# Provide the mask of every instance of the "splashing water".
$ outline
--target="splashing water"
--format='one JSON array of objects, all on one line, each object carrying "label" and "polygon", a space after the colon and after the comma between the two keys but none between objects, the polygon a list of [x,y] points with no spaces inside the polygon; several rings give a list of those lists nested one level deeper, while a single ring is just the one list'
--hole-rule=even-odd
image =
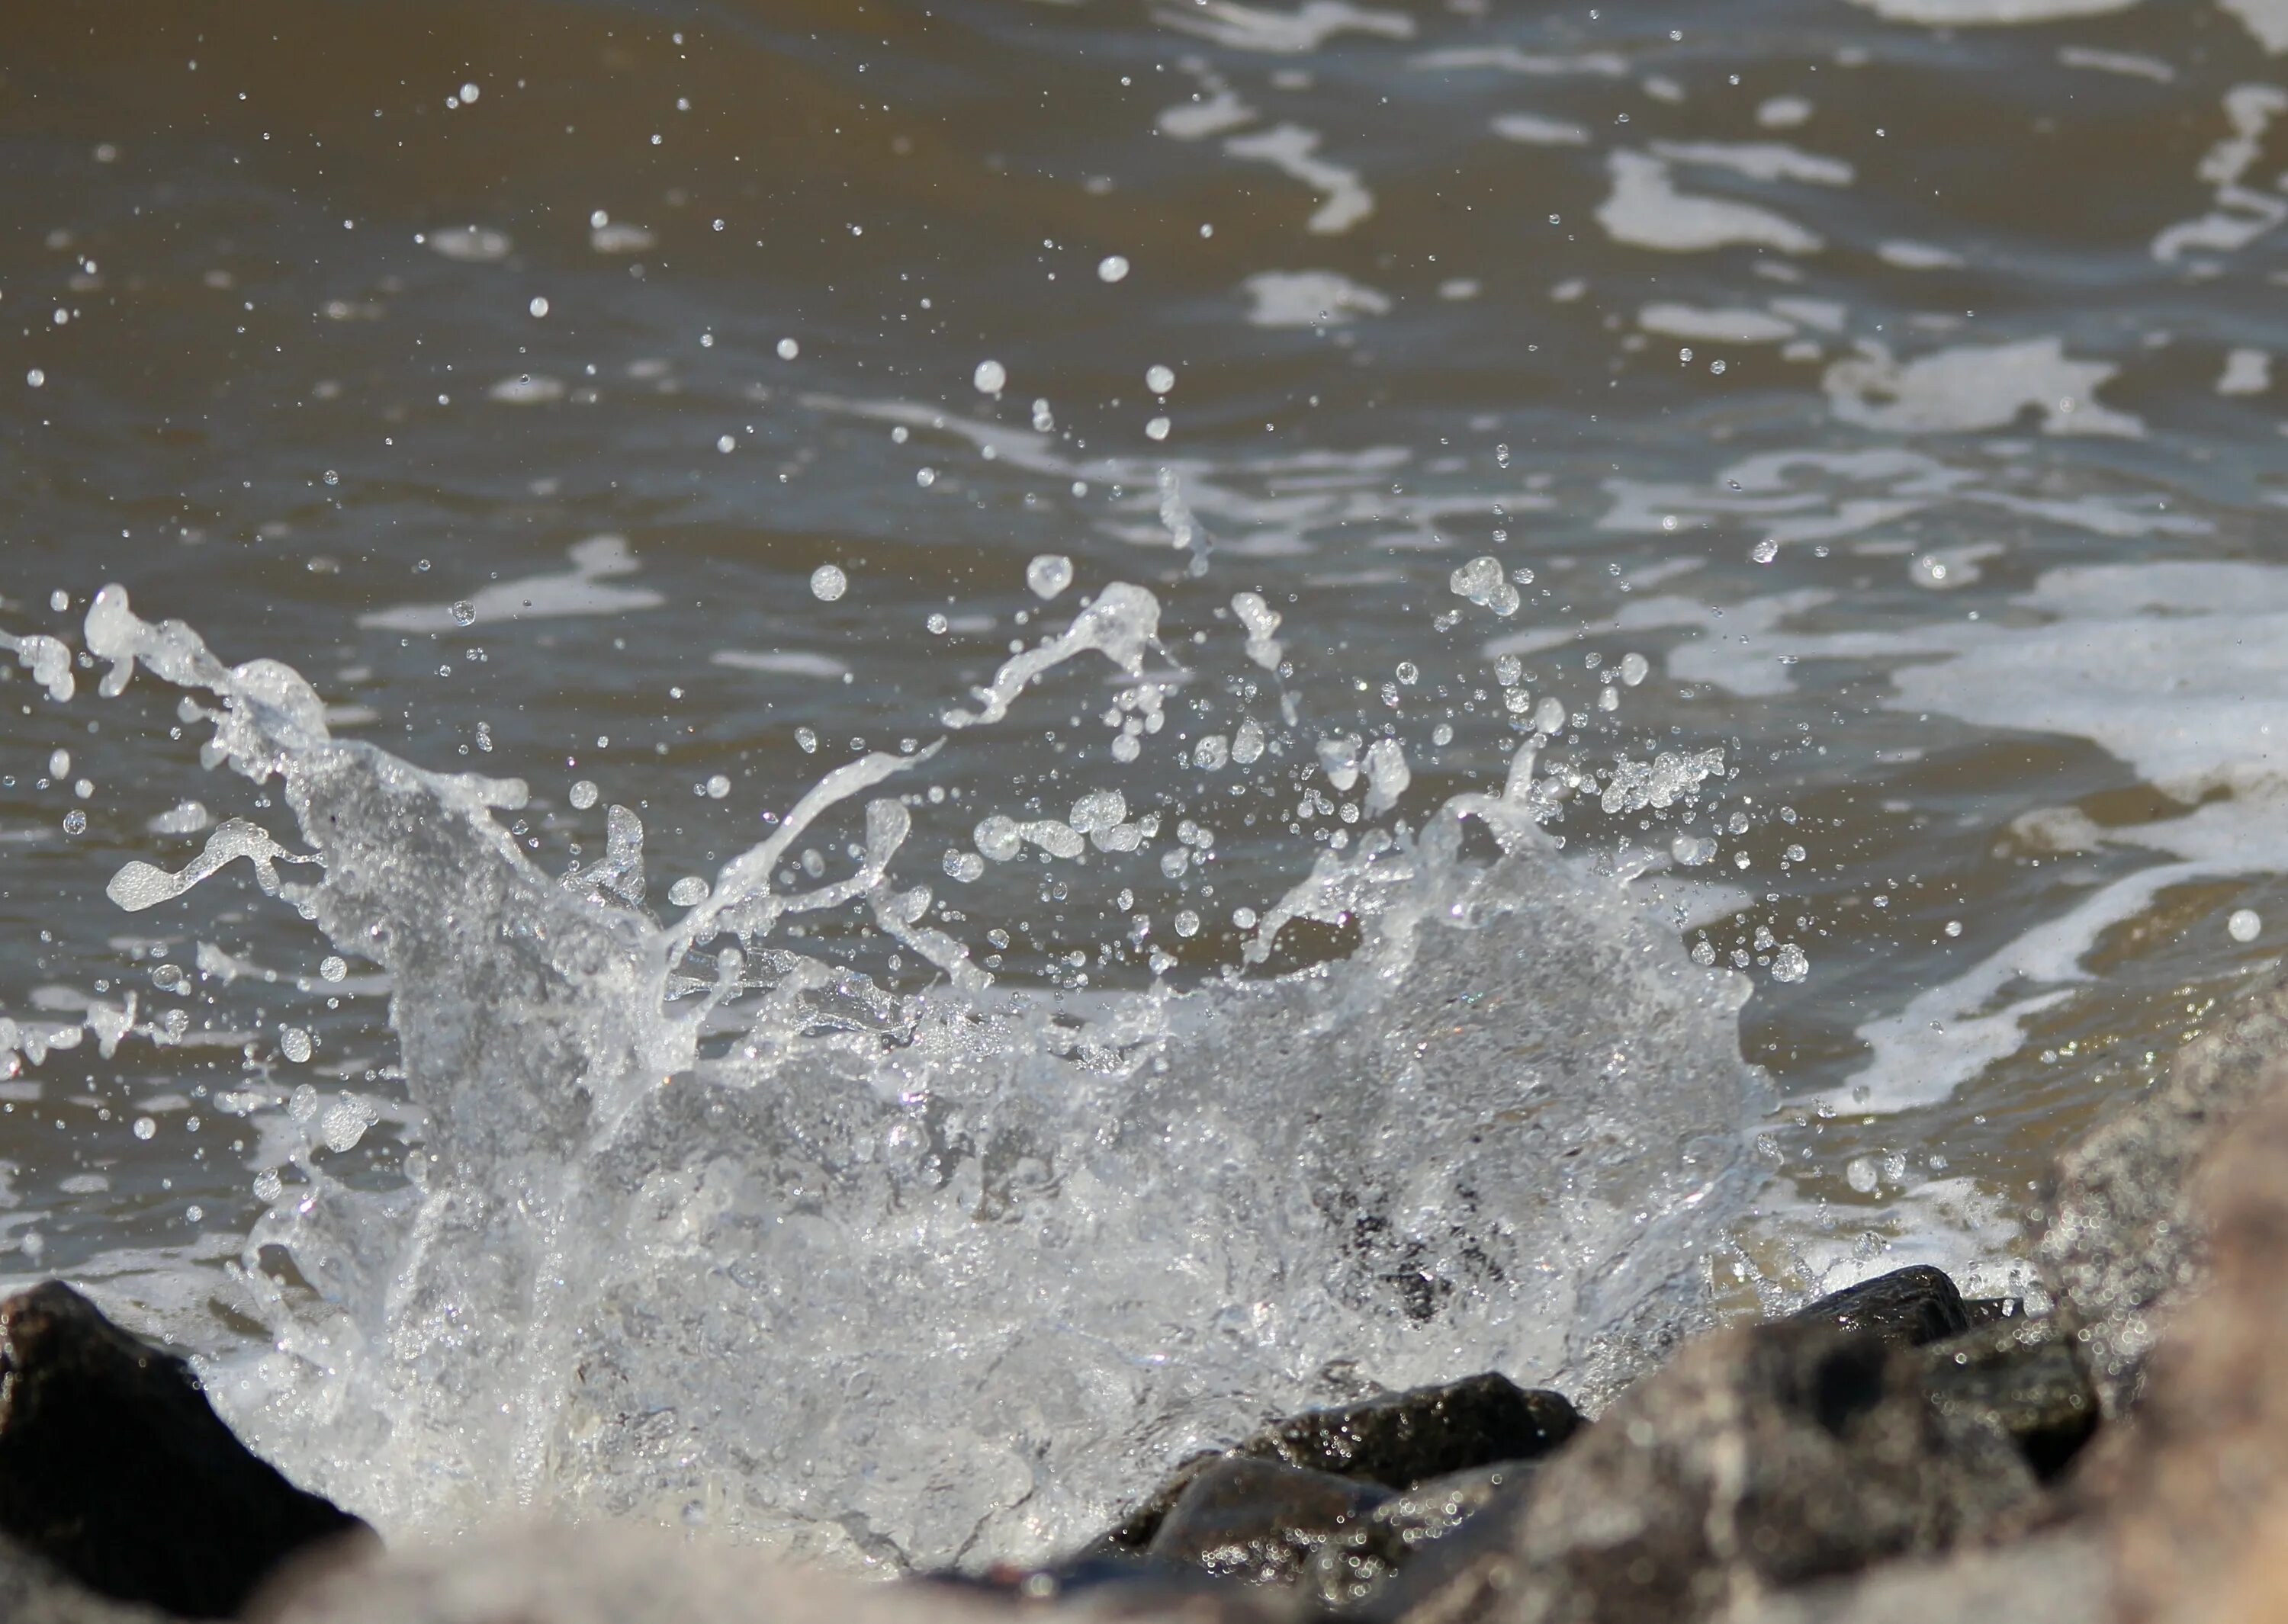
[{"label": "splashing water", "polygon": [[[868,801],[853,873],[790,891],[789,852],[838,805],[931,761],[939,746],[863,757],[829,772],[759,847],[674,890],[687,914],[665,925],[643,912],[642,825],[616,805],[605,858],[560,879],[535,868],[493,815],[526,803],[521,782],[427,772],[366,743],[333,740],[309,685],[275,661],[226,667],[180,622],[144,622],[115,586],[90,606],[84,636],[115,696],[137,666],[187,692],[180,714],[214,725],[202,759],[282,786],[307,853],[248,820],[226,820],[179,873],[130,862],[110,890],[123,908],[159,906],[239,858],[346,952],[382,966],[421,1142],[394,1185],[356,1189],[307,1158],[257,1183],[272,1207],[250,1237],[242,1278],[276,1341],[266,1357],[215,1372],[216,1398],[258,1446],[390,1529],[449,1526],[524,1506],[708,1522],[797,1554],[898,1567],[1034,1557],[1077,1540],[1172,1461],[1284,1408],[1492,1366],[1597,1398],[1696,1319],[1709,1255],[1753,1187],[1746,1136],[1766,1088],[1737,1052],[1745,980],[1687,958],[1670,913],[1561,851],[1542,826],[1566,789],[1521,748],[1502,794],[1457,796],[1416,831],[1366,828],[1258,920],[1245,956],[1259,964],[1299,920],[1358,932],[1350,957],[1293,974],[1072,999],[1000,987],[890,875],[911,821],[897,798]],[[948,728],[993,723],[1058,664],[1097,654],[1132,679],[1156,636],[1153,594],[1113,582],[1059,635],[1011,659]],[[904,996],[786,948],[776,934],[791,915],[854,904],[944,978]],[[1117,791],[1090,790],[1059,820],[980,821],[982,856],[1136,850],[1145,830]],[[1325,761],[1389,808],[1411,780],[1395,741],[1340,741]],[[351,1094],[325,1105],[306,1084],[290,1113],[334,1150],[357,1145],[377,1113]],[[1716,759],[1663,760],[1628,796],[1687,794]],[[1259,661],[1278,620],[1259,599],[1240,614]],[[266,1248],[289,1256],[306,1292],[253,1266]],[[953,851],[945,872],[974,879],[983,864]],[[1229,759],[1264,752],[1249,721]]]}]

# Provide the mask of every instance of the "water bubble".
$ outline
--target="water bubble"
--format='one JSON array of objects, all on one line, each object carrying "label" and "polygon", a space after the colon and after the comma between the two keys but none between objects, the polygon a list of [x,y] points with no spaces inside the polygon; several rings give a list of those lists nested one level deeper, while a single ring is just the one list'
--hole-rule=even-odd
[{"label": "water bubble", "polygon": [[1774,979],[1784,983],[1801,982],[1808,974],[1810,966],[1807,956],[1798,945],[1788,943],[1779,947],[1773,959],[1771,973]]},{"label": "water bubble", "polygon": [[1171,421],[1167,416],[1154,416],[1146,424],[1144,432],[1148,438],[1156,442],[1166,440],[1171,429]]},{"label": "water bubble", "polygon": [[453,619],[457,624],[465,627],[473,623],[478,615],[473,603],[467,600],[457,600],[450,606],[450,613]]},{"label": "water bubble", "polygon": [[731,781],[727,776],[719,773],[709,777],[703,787],[705,794],[709,799],[720,800],[727,798],[732,788]]},{"label": "water bubble", "polygon": [[322,961],[320,967],[320,977],[328,983],[338,984],[346,978],[347,972],[347,963],[338,955],[330,955]]},{"label": "water bubble", "polygon": [[309,1034],[304,1029],[290,1026],[282,1029],[280,1040],[281,1050],[288,1060],[298,1064],[306,1062],[313,1053],[313,1043]]},{"label": "water bubble", "polygon": [[1712,374],[1718,375],[1723,374],[1728,367],[1725,360],[1720,359],[1711,362],[1709,368]]},{"label": "water bubble", "polygon": [[1750,558],[1758,564],[1768,564],[1776,558],[1779,549],[1777,542],[1770,537],[1756,542],[1750,551]]},{"label": "water bubble", "polygon": [[171,963],[162,963],[150,971],[150,978],[154,986],[163,992],[174,992],[184,986],[187,981],[186,974],[179,967]]},{"label": "water bubble", "polygon": [[568,799],[575,810],[586,810],[595,806],[600,797],[599,787],[592,781],[584,779],[576,781],[570,788]]},{"label": "water bubble", "polygon": [[995,360],[988,359],[978,363],[973,374],[973,384],[980,392],[997,397],[1007,384],[1007,373],[1003,364]]},{"label": "water bubble", "polygon": [[1026,581],[1029,589],[1043,600],[1053,599],[1069,586],[1073,577],[1073,567],[1069,558],[1064,555],[1043,554],[1032,558],[1026,569]]},{"label": "water bubble", "polygon": [[345,1094],[338,1102],[327,1110],[320,1124],[321,1135],[328,1148],[337,1153],[346,1153],[354,1149],[377,1119],[377,1114],[369,1105]]},{"label": "water bubble", "polygon": [[1124,256],[1114,254],[1106,257],[1100,261],[1097,271],[1100,279],[1106,283],[1116,283],[1126,277],[1131,268],[1129,260]]},{"label": "water bubble", "polygon": [[818,747],[818,739],[814,732],[808,726],[798,726],[794,735],[798,747],[806,754],[814,754]]},{"label": "water bubble", "polygon": [[2262,931],[2262,922],[2260,915],[2252,909],[2242,908],[2232,913],[2227,922],[2228,934],[2234,942],[2245,943],[2255,940]]},{"label": "water bubble", "polygon": [[155,1119],[148,1115],[140,1115],[134,1119],[131,1127],[132,1133],[138,1140],[149,1141],[155,1137],[157,1126]]},{"label": "water bubble", "polygon": [[676,906],[690,907],[706,900],[711,891],[710,884],[704,878],[689,875],[676,881],[669,890],[669,901]]},{"label": "water bubble", "polygon": [[1401,661],[1395,668],[1394,674],[1401,684],[1412,686],[1419,679],[1419,668],[1411,661]]},{"label": "water bubble", "polygon": [[322,482],[329,487],[338,486],[339,482],[339,475],[338,471],[333,469],[326,469],[322,475]]},{"label": "water bubble", "polygon": [[1490,608],[1498,615],[1506,617],[1515,613],[1521,599],[1513,585],[1505,578],[1498,559],[1482,555],[1452,572],[1449,579],[1450,590],[1470,602]]},{"label": "water bubble", "polygon": [[831,602],[840,599],[847,590],[847,578],[844,571],[835,565],[821,565],[809,577],[810,590],[815,598],[822,602]]},{"label": "water bubble", "polygon": [[75,836],[83,833],[87,826],[87,820],[84,812],[77,809],[73,809],[65,815],[62,820],[62,828],[65,833]]},{"label": "water bubble", "polygon": [[1172,389],[1175,380],[1175,375],[1171,368],[1161,364],[1156,364],[1148,368],[1146,378],[1148,387],[1155,395],[1164,395]]},{"label": "water bubble", "polygon": [[776,343],[775,352],[781,360],[790,361],[798,358],[800,353],[800,346],[797,340],[791,337],[783,337]]}]

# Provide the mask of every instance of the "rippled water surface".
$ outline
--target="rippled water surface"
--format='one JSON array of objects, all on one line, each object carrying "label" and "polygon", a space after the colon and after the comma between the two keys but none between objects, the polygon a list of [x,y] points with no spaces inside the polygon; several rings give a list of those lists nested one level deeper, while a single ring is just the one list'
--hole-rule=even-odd
[{"label": "rippled water surface", "polygon": [[[225,1359],[290,1346],[232,1401],[298,1463],[382,1517],[418,1523],[481,1501],[345,1462],[419,1435],[432,1481],[482,1479],[484,1453],[436,1413],[408,1418],[440,1326],[470,1303],[520,1323],[512,1345],[534,1368],[600,1359],[622,1386],[564,1399],[544,1374],[505,1405],[516,1493],[614,1509],[692,1508],[848,1560],[952,1559],[1052,1544],[1104,1508],[1104,1486],[1054,1500],[1055,1446],[1008,1446],[973,1506],[937,1487],[818,1486],[811,1462],[718,1461],[663,1477],[647,1388],[736,1363],[722,1298],[629,1295],[671,1254],[696,1277],[815,1267],[831,1326],[872,1273],[1015,1281],[979,1323],[1052,1299],[1077,1345],[1124,1351],[1031,1418],[976,1423],[992,1449],[1037,1427],[1044,1441],[1100,1427],[1132,1453],[1230,1424],[1250,1405],[1412,1378],[1466,1358],[1593,1373],[1669,1289],[1628,1283],[1704,1253],[1719,1302],[1802,1289],[1877,1258],[1942,1257],[2006,1283],[2033,1182],[2061,1138],[2141,1088],[2287,928],[2288,558],[2274,354],[2288,346],[2288,13],[2275,0],[18,6],[0,23],[0,629],[87,642],[94,593],[115,582],[226,662],[296,669],[323,701],[323,731],[438,773],[523,780],[422,815],[497,820],[505,845],[424,844],[374,811],[409,781],[278,723],[254,783],[200,760],[210,725],[150,679],[97,694],[82,653],[68,702],[31,644],[0,686],[0,1085],[12,1271],[64,1271]],[[832,768],[918,763],[891,829],[853,802],[762,866],[858,891],[741,935],[752,979],[719,1002],[686,1053],[600,968],[727,883]],[[548,1007],[600,1077],[610,1046],[793,1104],[767,1123],[534,1129],[549,1074],[504,1063]],[[354,906],[234,864],[182,899],[123,912],[104,889],[124,863],[179,870],[223,819],[367,865]],[[444,1268],[553,1157],[581,1173],[497,1298]],[[1090,605],[1148,593],[1157,635],[977,693]],[[701,1165],[804,1186],[838,1241],[756,1239]],[[1214,1327],[1141,1352],[1118,1293],[1085,1280],[1189,1259],[1153,1325]],[[1561,1217],[1521,1216],[1560,1139],[1648,1197],[1616,1240],[1628,1198],[1566,1186]],[[945,1427],[871,1431],[862,1391],[813,1438],[900,1463],[954,1448]],[[641,1227],[602,1192],[639,1191],[665,1229],[584,1265],[560,1314],[561,1229]],[[1262,1244],[1212,1261],[1129,1208],[1204,1211]],[[830,1346],[790,1390],[929,1380]],[[726,971],[670,932],[655,990],[686,1007]],[[1507,1195],[1463,1168],[1490,1130],[1537,1146]],[[1014,1223],[1028,1239],[917,1240],[933,1224]],[[1356,861],[1418,861],[1394,912]],[[1546,840],[1521,835],[1528,742]],[[827,1074],[856,1091],[832,1109],[805,1093]]]}]

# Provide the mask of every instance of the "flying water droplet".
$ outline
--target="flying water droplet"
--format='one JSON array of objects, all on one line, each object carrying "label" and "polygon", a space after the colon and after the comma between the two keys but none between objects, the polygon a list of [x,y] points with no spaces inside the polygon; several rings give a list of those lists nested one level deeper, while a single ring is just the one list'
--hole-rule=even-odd
[{"label": "flying water droplet", "polygon": [[467,600],[460,600],[453,603],[450,608],[451,616],[457,624],[465,627],[473,624],[478,617],[473,604]]},{"label": "flying water droplet", "polygon": [[980,392],[997,397],[1007,384],[1007,373],[1003,364],[995,360],[988,359],[978,363],[973,374],[973,384]]},{"label": "flying water droplet", "polygon": [[1043,554],[1034,558],[1027,566],[1026,579],[1029,588],[1037,596],[1045,600],[1054,598],[1069,587],[1073,578],[1073,567],[1069,558],[1062,555]]},{"label": "flying water droplet", "polygon": [[581,780],[572,784],[568,797],[571,806],[576,810],[585,810],[594,807],[600,797],[600,788],[592,780]]},{"label": "flying water droplet", "polygon": [[822,602],[833,602],[841,598],[848,589],[846,574],[838,566],[830,564],[821,566],[812,573],[809,582],[810,589],[814,598]]},{"label": "flying water droplet", "polygon": [[2234,942],[2245,943],[2255,940],[2261,932],[2262,922],[2260,915],[2252,909],[2242,908],[2232,913],[2227,923],[2228,934]]},{"label": "flying water droplet", "polygon": [[1125,278],[1130,270],[1130,263],[1125,257],[1116,254],[1108,256],[1100,260],[1096,271],[1100,278],[1105,283],[1116,283]]}]

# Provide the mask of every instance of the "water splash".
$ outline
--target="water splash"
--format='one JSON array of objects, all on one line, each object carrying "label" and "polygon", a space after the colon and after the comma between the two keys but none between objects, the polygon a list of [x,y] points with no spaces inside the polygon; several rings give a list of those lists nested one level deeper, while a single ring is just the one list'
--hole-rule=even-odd
[{"label": "water splash", "polygon": [[[1739,1058],[1736,1016],[1749,984],[1688,960],[1668,922],[1622,886],[1564,855],[1541,825],[1581,776],[1537,773],[1535,741],[1518,750],[1503,794],[1458,796],[1418,830],[1366,828],[1258,921],[1248,956],[1262,963],[1299,921],[1357,932],[1350,956],[1295,975],[1075,999],[997,987],[891,872],[912,825],[900,800],[869,800],[853,872],[792,891],[780,866],[806,828],[937,751],[870,755],[833,770],[671,923],[643,913],[641,824],[616,806],[605,859],[570,877],[543,875],[492,815],[524,804],[521,783],[427,772],[366,743],[332,740],[308,684],[274,661],[226,668],[179,622],[146,623],[113,587],[89,611],[86,638],[115,694],[136,667],[214,700],[206,762],[282,785],[309,853],[234,820],[179,874],[129,864],[114,897],[148,907],[234,858],[317,864],[315,883],[270,881],[334,942],[383,968],[420,1144],[396,1185],[358,1189],[306,1157],[250,1238],[243,1281],[275,1338],[261,1361],[213,1373],[217,1399],[259,1446],[388,1528],[453,1526],[520,1505],[711,1522],[793,1553],[896,1566],[1029,1557],[1076,1540],[1164,1464],[1299,1404],[1491,1366],[1599,1397],[1692,1321],[1704,1294],[1704,1261],[1754,1184],[1745,1144],[1764,1080]],[[1013,658],[949,727],[994,721],[1058,661],[1095,651],[1136,678],[1158,622],[1152,594],[1116,582],[1040,646]],[[903,997],[788,948],[778,928],[791,915],[856,903],[946,978]],[[1063,820],[981,821],[978,850],[1133,850],[1145,832],[1117,792],[1089,791]],[[1387,739],[1341,755],[1385,805],[1409,787],[1403,751]],[[377,1113],[353,1095],[322,1113],[313,1089],[301,1114],[328,1145],[355,1145]],[[306,1292],[250,1265],[268,1248],[290,1258]],[[1253,655],[1276,618],[1245,614]]]}]

